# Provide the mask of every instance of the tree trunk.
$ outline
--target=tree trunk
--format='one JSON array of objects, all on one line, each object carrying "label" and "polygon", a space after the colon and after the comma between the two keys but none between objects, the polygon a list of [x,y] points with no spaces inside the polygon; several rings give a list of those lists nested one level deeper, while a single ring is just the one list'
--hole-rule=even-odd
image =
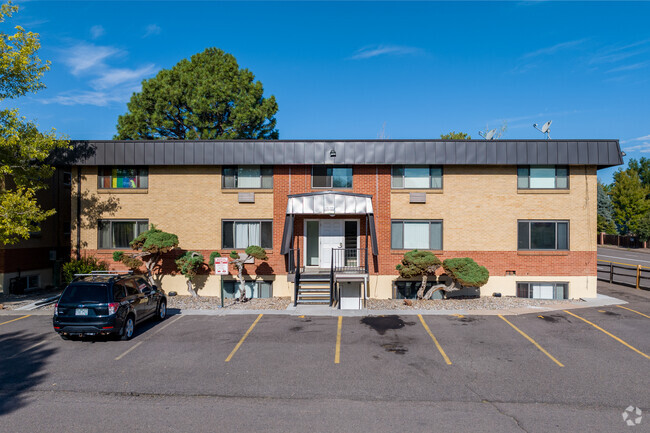
[{"label": "tree trunk", "polygon": [[244,265],[242,260],[237,260],[235,262],[238,268],[239,290],[240,294],[239,295],[239,302],[245,302],[249,299],[246,298],[245,281],[243,275],[243,271]]},{"label": "tree trunk", "polygon": [[436,291],[442,290],[446,288],[446,284],[436,284],[438,285],[433,285],[426,293],[423,297],[422,299],[427,300],[429,300]]},{"label": "tree trunk", "polygon": [[423,299],[424,291],[425,291],[428,278],[428,276],[426,273],[422,275],[422,280],[421,285],[416,295],[417,299]]},{"label": "tree trunk", "polygon": [[191,294],[193,298],[199,298],[199,296],[193,288],[193,285],[191,280],[187,279],[187,284],[188,292]]}]

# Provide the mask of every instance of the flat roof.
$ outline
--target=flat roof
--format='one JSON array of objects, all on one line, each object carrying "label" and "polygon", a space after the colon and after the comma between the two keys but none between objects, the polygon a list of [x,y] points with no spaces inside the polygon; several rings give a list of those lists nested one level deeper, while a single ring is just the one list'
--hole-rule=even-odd
[{"label": "flat roof", "polygon": [[389,165],[412,164],[437,165],[593,165],[603,168],[623,164],[618,140],[153,140],[72,140],[73,149],[65,157],[69,165],[101,166],[168,165],[301,165],[324,164],[347,165]]}]

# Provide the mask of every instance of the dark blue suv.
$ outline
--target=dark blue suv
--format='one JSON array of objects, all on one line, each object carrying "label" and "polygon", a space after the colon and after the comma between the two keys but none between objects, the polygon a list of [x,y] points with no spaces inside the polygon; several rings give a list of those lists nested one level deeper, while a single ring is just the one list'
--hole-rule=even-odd
[{"label": "dark blue suv", "polygon": [[165,319],[167,301],[164,291],[149,284],[144,276],[110,272],[96,272],[91,274],[79,275],[65,288],[54,308],[53,325],[55,331],[65,339],[76,336],[114,335],[126,340],[130,339],[134,333],[135,325],[151,317],[161,320]]}]

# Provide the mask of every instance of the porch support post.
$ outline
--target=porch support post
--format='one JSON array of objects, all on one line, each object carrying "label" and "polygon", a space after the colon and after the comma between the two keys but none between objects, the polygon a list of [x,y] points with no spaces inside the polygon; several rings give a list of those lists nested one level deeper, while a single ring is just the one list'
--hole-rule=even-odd
[{"label": "porch support post", "polygon": [[377,237],[375,227],[374,216],[375,215],[371,213],[367,214],[367,215],[370,228],[371,239],[372,249],[372,254],[376,256],[378,255]]},{"label": "porch support post", "polygon": [[294,220],[294,214],[287,214],[286,216],[280,253],[284,255],[288,254],[291,248],[292,240],[293,236]]}]

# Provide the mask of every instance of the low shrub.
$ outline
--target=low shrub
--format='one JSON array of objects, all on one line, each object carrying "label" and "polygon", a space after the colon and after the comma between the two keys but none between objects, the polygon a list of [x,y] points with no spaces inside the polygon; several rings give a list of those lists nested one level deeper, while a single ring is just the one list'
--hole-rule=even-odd
[{"label": "low shrub", "polygon": [[78,260],[72,260],[62,265],[61,275],[62,281],[66,284],[70,283],[74,278],[74,274],[88,274],[93,271],[108,270],[108,264],[105,262],[100,260],[93,256],[85,256]]}]

